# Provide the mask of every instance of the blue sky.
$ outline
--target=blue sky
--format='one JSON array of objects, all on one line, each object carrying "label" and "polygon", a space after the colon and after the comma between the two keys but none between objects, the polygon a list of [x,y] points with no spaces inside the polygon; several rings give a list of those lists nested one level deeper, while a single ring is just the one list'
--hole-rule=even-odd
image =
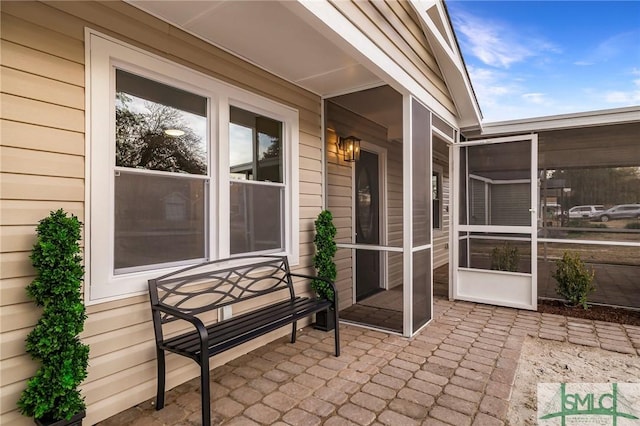
[{"label": "blue sky", "polygon": [[480,1],[448,0],[447,5],[476,94],[486,122],[543,116],[640,105],[640,1]]}]

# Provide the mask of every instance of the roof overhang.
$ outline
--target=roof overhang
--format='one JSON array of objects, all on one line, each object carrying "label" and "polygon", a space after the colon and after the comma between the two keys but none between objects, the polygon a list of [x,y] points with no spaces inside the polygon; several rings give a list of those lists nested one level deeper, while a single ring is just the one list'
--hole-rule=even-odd
[{"label": "roof overhang", "polygon": [[[409,0],[421,17],[423,30],[441,68],[456,108],[456,113],[449,112],[421,83],[418,76],[411,75],[396,63],[353,22],[343,15],[328,1],[235,1],[229,0],[187,1],[127,0],[130,4],[244,60],[266,71],[322,97],[326,98],[385,85],[389,85],[401,94],[412,94],[423,102],[444,120],[458,126],[472,126],[480,123],[480,114],[443,2],[426,2],[422,0]],[[436,8],[428,15],[428,8]]]},{"label": "roof overhang", "polygon": [[621,108],[548,116],[488,123],[483,123],[481,128],[479,125],[461,129],[467,137],[477,137],[496,136],[510,134],[520,134],[556,130],[590,127],[629,123],[640,122],[640,106]]},{"label": "roof overhang", "polygon": [[383,85],[383,81],[376,73],[343,48],[344,44],[340,39],[330,36],[335,31],[330,25],[310,26],[301,15],[310,14],[296,2],[284,1],[248,1],[220,0],[197,1],[125,0],[130,4],[194,36],[268,72],[320,96],[328,96]]},{"label": "roof overhang", "polygon": [[457,109],[460,127],[482,126],[482,114],[469,77],[448,13],[442,0],[408,0],[419,17],[425,35],[440,67],[446,83]]}]

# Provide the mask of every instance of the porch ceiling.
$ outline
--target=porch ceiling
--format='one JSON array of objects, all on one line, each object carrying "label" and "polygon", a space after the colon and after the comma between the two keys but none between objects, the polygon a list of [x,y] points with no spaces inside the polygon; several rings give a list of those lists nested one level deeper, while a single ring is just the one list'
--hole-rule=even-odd
[{"label": "porch ceiling", "polygon": [[349,92],[382,84],[378,77],[347,54],[322,34],[307,23],[283,3],[275,1],[166,1],[127,0],[133,5],[202,39],[234,54],[268,71],[321,96],[329,96]]}]

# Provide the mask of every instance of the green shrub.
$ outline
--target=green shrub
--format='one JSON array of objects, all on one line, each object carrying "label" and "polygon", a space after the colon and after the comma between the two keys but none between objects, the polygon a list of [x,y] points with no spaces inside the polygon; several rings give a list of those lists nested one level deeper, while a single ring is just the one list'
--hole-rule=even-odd
[{"label": "green shrub", "polygon": [[596,289],[593,283],[594,273],[593,269],[588,269],[582,261],[579,255],[568,252],[564,252],[562,259],[556,260],[556,270],[553,275],[554,279],[558,282],[556,290],[558,294],[573,305],[577,306],[581,305],[584,309],[588,309],[587,302],[588,295]]},{"label": "green shrub", "polygon": [[[598,222],[592,222],[585,220],[573,220],[568,223],[567,227],[579,228],[600,229],[606,229],[608,228],[607,224]],[[580,233],[580,231],[568,231],[571,233]]]},{"label": "green shrub", "polygon": [[582,220],[574,219],[570,219],[567,223],[566,227],[575,227],[573,228],[583,227],[584,223],[584,221]]},{"label": "green shrub", "polygon": [[86,408],[78,387],[86,377],[89,351],[89,347],[81,343],[78,336],[82,332],[86,316],[81,291],[84,270],[80,253],[81,224],[75,216],[68,217],[64,211],[60,209],[39,222],[37,229],[38,239],[32,250],[31,259],[38,275],[27,288],[27,293],[43,311],[42,315],[34,329],[28,335],[26,341],[26,349],[33,359],[39,360],[41,364],[35,376],[28,380],[27,386],[18,401],[18,406],[22,414],[38,419],[56,420],[69,419]]},{"label": "green shrub", "polygon": [[588,228],[601,229],[606,229],[609,227],[604,223],[589,223],[589,224]]},{"label": "green shrub", "polygon": [[518,248],[513,246],[506,241],[501,247],[496,247],[492,250],[491,261],[491,265],[490,269],[494,270],[514,272],[518,272],[519,257]]},{"label": "green shrub", "polygon": [[640,222],[630,222],[625,225],[625,229],[640,229]]},{"label": "green shrub", "polygon": [[[337,247],[335,241],[336,229],[333,223],[331,211],[323,210],[318,216],[315,222],[315,232],[314,243],[316,251],[314,258],[314,266],[317,272],[318,277],[325,278],[334,283],[337,275],[336,266],[333,260]],[[312,280],[311,287],[319,297],[332,301],[334,300],[333,288],[327,282],[320,280]]]}]

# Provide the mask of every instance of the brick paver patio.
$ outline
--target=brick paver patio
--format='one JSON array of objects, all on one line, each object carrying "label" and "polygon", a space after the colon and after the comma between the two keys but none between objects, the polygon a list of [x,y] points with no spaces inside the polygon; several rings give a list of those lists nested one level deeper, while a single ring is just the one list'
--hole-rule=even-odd
[{"label": "brick paver patio", "polygon": [[[435,299],[435,320],[412,339],[352,326],[341,325],[342,357],[333,357],[332,333],[323,333],[308,327],[301,332],[295,344],[290,344],[287,338],[282,338],[214,370],[212,374],[212,423],[234,425],[407,425],[502,425],[507,412],[517,366],[525,335],[580,345],[598,346],[606,350],[640,355],[640,327],[585,320],[513,309]],[[200,400],[197,378],[167,392],[165,409],[156,412],[150,400],[100,423],[104,426],[121,425],[200,425]]]}]

